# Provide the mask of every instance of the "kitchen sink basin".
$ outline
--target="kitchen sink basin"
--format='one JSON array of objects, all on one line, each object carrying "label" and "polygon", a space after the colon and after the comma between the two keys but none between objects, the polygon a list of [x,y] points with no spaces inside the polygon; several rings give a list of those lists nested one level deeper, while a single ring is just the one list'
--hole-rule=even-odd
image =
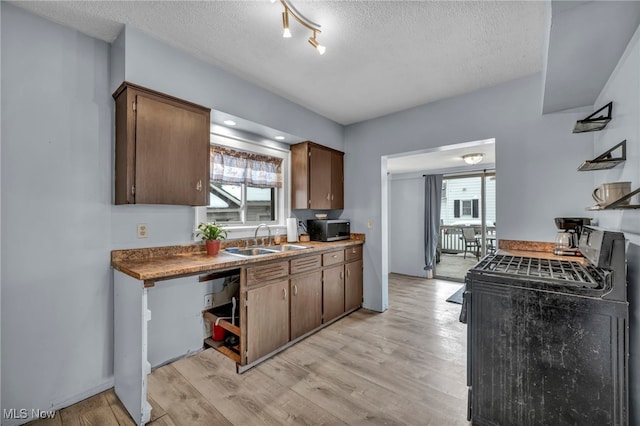
[{"label": "kitchen sink basin", "polygon": [[226,249],[225,252],[229,254],[245,257],[250,257],[276,253],[279,251],[267,249],[262,247],[251,247],[253,248],[235,249]]},{"label": "kitchen sink basin", "polygon": [[290,244],[284,244],[282,245],[277,245],[269,247],[267,248],[280,252],[300,250],[308,248],[309,247]]},{"label": "kitchen sink basin", "polygon": [[257,246],[240,249],[238,248],[229,248],[225,250],[226,253],[242,257],[251,257],[272,254],[281,252],[285,252],[305,249],[309,247],[296,245],[288,244],[283,245],[275,245],[266,247],[264,246]]}]

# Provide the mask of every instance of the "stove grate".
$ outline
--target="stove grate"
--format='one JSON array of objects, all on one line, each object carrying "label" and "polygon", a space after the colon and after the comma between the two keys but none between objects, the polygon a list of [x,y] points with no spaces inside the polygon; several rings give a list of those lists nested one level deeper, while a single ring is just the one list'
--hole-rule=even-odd
[{"label": "stove grate", "polygon": [[526,278],[535,278],[549,280],[564,285],[594,288],[598,288],[603,286],[603,274],[598,270],[590,265],[584,265],[576,261],[569,261],[553,259],[546,259],[506,255],[498,255],[486,256],[472,269],[475,271],[482,271]]}]

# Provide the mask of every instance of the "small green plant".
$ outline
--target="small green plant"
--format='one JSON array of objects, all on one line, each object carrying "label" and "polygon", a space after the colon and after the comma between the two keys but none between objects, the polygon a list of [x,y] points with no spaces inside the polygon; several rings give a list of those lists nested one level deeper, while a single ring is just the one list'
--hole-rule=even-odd
[{"label": "small green plant", "polygon": [[200,223],[198,226],[198,233],[195,235],[202,238],[202,240],[224,240],[227,236],[227,231],[220,226],[214,222],[212,223]]}]

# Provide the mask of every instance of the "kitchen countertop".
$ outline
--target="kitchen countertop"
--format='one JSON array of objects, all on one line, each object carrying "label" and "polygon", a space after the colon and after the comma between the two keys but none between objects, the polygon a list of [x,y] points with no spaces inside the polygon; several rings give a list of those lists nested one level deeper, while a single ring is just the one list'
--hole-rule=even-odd
[{"label": "kitchen countertop", "polygon": [[191,275],[239,268],[260,263],[292,258],[303,255],[318,254],[352,246],[364,244],[364,238],[353,237],[349,240],[344,240],[332,242],[320,242],[314,241],[293,243],[292,244],[308,247],[305,249],[275,253],[267,255],[251,257],[241,257],[227,253],[223,250],[216,256],[207,255],[203,244],[192,244],[181,246],[160,247],[141,249],[115,250],[111,252],[111,265],[114,269],[124,273],[134,278],[145,282],[145,286],[150,286],[156,281]]},{"label": "kitchen countertop", "polygon": [[582,263],[584,260],[584,258],[580,256],[561,256],[553,254],[553,252],[547,252],[526,250],[500,249],[498,249],[497,254],[517,256],[537,258],[557,260],[570,261],[577,261]]},{"label": "kitchen countertop", "polygon": [[549,242],[530,241],[512,240],[500,239],[499,242],[497,254],[537,258],[561,260],[566,261],[577,261],[582,263],[585,259],[581,256],[561,256],[553,254],[555,243]]}]

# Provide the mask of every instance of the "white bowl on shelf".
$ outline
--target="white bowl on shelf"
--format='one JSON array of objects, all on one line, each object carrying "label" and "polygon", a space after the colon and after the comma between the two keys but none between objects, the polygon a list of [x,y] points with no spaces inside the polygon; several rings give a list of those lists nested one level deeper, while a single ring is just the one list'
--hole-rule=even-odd
[{"label": "white bowl on shelf", "polygon": [[324,220],[327,219],[328,215],[326,214],[315,214],[315,217],[320,220]]}]

